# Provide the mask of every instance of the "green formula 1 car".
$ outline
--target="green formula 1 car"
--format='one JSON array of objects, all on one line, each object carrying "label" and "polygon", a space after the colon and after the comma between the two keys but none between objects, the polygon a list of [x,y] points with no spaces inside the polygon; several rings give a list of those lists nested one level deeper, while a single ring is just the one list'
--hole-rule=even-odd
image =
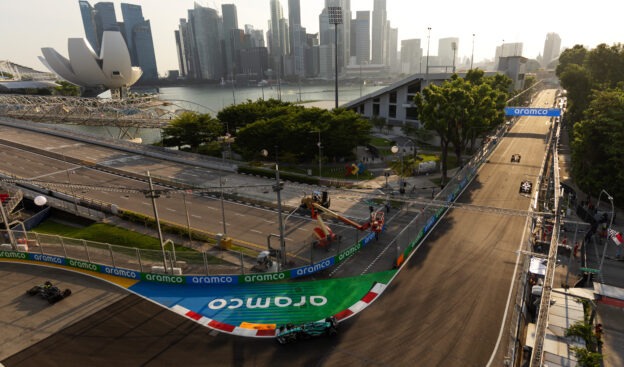
[{"label": "green formula 1 car", "polygon": [[280,344],[287,344],[299,340],[303,340],[322,335],[333,336],[337,334],[337,320],[333,317],[329,317],[324,320],[297,325],[289,324],[278,327],[276,336],[277,340]]}]

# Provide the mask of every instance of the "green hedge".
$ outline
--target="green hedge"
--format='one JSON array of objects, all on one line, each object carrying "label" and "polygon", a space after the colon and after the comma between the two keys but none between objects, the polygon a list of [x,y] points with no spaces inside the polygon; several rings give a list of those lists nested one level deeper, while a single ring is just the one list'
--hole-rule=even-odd
[{"label": "green hedge", "polygon": [[[293,173],[286,171],[280,170],[280,180],[285,180],[302,183],[317,185],[320,183],[318,177],[302,175]],[[256,167],[238,165],[238,173],[243,174],[249,174],[269,178],[275,178],[275,171],[265,169]]]}]

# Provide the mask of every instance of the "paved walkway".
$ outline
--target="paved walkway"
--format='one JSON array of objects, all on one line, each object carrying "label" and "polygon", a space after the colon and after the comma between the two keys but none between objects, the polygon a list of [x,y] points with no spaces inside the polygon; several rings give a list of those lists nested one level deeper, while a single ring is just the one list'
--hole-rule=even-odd
[{"label": "paved walkway", "polygon": [[[603,366],[608,367],[615,367],[624,366],[624,261],[615,261],[616,246],[612,242],[595,235],[587,249],[588,266],[599,268],[603,252],[606,256],[603,265],[602,281],[608,286],[603,287],[595,283],[601,280],[600,276],[594,277],[594,293],[606,293],[602,288],[606,288],[610,296],[623,299],[621,303],[606,304],[598,301],[597,308],[596,323],[602,323],[604,332],[602,352],[603,356]],[[586,200],[588,196],[579,189],[571,177],[571,158],[569,144],[569,137],[566,130],[562,130],[559,152],[560,178],[562,182],[575,190],[577,200]],[[624,213],[620,208],[615,208],[616,214],[616,220],[612,223],[612,228],[622,233],[624,232]],[[581,279],[580,261],[576,259],[570,263],[569,271],[571,279]],[[608,201],[603,194],[599,210],[604,211],[612,210]],[[563,221],[576,222],[583,222],[573,211]],[[581,243],[588,226],[578,227],[583,229],[577,234],[577,238]],[[557,271],[559,275],[567,272],[567,264],[561,264]],[[573,232],[566,232],[569,243],[574,246]],[[575,229],[577,225],[567,225],[567,230]],[[592,199],[595,203],[597,198]],[[569,284],[573,286],[572,280]],[[566,204],[571,203],[566,200]],[[607,247],[605,252],[605,243]]]}]

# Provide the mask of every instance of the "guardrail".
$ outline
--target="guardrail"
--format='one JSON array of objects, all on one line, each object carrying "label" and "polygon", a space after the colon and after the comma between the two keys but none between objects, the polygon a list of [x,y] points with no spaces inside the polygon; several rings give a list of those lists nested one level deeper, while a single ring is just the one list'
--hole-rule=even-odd
[{"label": "guardrail", "polygon": [[[92,264],[141,272],[151,272],[153,268],[163,267],[163,263],[167,263],[168,269],[179,268],[186,274],[237,274],[244,273],[244,267],[226,262],[219,258],[219,252],[205,251],[174,251],[170,248],[164,252],[166,257],[163,261],[162,250],[155,250],[121,246],[91,241],[17,230],[11,230],[21,252],[27,252],[34,261],[59,263],[59,259],[63,259],[86,262]],[[5,255],[12,249],[9,243],[1,245]],[[7,242],[9,237],[7,231],[3,229],[0,233]],[[52,261],[44,260],[49,257]],[[32,258],[35,254],[40,256]]]},{"label": "guardrail", "polygon": [[450,205],[460,196],[463,191],[475,176],[479,168],[489,157],[494,150],[500,138],[506,133],[508,128],[502,125],[495,134],[496,139],[492,139],[479,150],[449,181],[436,196],[436,202],[426,206],[399,234],[394,240],[392,244],[396,247],[396,267],[401,266],[406,259],[416,250],[426,235],[444,215]]}]

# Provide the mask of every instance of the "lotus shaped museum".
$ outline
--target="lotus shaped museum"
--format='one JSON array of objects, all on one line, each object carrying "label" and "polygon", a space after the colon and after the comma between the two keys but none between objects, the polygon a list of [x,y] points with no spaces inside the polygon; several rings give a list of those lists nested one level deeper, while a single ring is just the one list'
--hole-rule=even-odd
[{"label": "lotus shaped museum", "polygon": [[127,88],[135,83],[142,75],[141,68],[132,66],[128,48],[121,33],[117,31],[105,31],[103,34],[101,51],[99,56],[89,47],[83,38],[68,38],[68,44],[69,60],[52,48],[47,47],[41,49],[44,57],[38,57],[46,67],[63,79],[69,82],[85,88],[104,87],[111,89]]}]

